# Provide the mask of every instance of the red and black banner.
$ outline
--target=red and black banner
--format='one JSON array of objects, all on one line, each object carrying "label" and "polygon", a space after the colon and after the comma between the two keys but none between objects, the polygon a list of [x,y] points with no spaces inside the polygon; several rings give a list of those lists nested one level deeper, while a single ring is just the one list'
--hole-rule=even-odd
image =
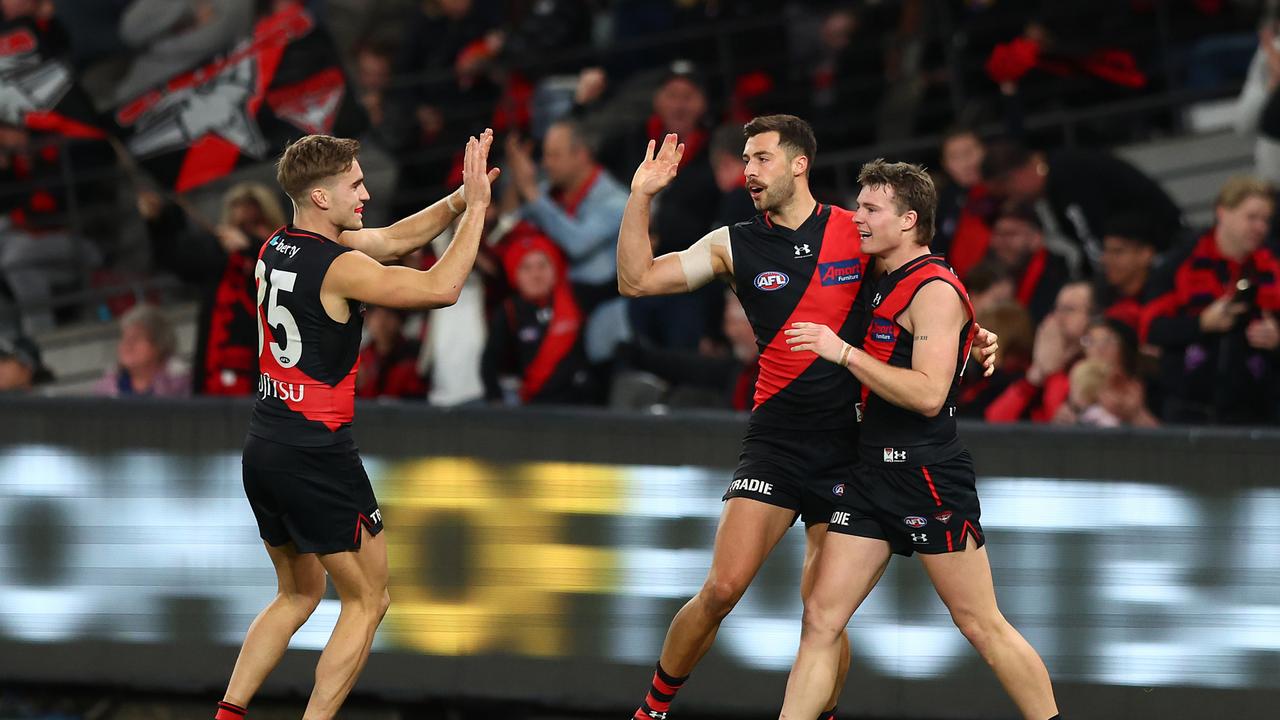
[{"label": "red and black banner", "polygon": [[36,131],[56,133],[72,138],[97,139],[105,137],[89,99],[76,82],[72,66],[67,56],[69,41],[63,28],[54,20],[22,17],[6,21],[0,20],[0,123]]},{"label": "red and black banner", "polygon": [[306,134],[318,133],[357,136],[367,127],[367,117],[350,90],[334,44],[327,32],[297,3],[258,20],[252,37],[194,70],[175,75],[162,85],[114,109],[114,125],[126,147],[156,179],[181,193],[221,178],[240,167],[274,158],[289,141]]}]

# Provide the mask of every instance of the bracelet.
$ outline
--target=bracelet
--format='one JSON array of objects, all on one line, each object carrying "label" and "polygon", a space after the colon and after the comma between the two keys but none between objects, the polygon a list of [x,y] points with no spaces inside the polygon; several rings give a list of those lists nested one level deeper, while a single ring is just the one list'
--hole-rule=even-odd
[{"label": "bracelet", "polygon": [[457,193],[455,191],[446,196],[445,201],[448,208],[452,213],[456,215],[460,213],[461,211],[454,207],[453,197]]},{"label": "bracelet", "polygon": [[851,345],[845,342],[843,350],[840,357],[839,365],[847,368],[847,363],[848,357],[852,349]]}]

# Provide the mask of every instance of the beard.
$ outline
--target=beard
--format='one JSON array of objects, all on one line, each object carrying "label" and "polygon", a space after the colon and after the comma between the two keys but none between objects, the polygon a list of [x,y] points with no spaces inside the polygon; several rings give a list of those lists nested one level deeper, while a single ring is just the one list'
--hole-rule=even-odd
[{"label": "beard", "polygon": [[795,190],[795,178],[789,175],[784,175],[775,182],[771,184],[761,193],[757,202],[757,209],[763,212],[769,212],[776,213],[792,200]]}]

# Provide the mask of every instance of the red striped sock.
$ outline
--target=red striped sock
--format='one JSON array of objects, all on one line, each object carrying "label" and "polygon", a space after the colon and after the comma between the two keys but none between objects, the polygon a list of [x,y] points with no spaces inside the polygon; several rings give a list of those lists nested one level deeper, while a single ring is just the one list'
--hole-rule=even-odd
[{"label": "red striped sock", "polygon": [[228,702],[222,701],[218,703],[218,710],[213,720],[245,720],[247,709]]},{"label": "red striped sock", "polygon": [[671,704],[676,694],[687,679],[688,675],[678,678],[668,675],[658,662],[650,689],[643,703],[636,711],[633,716],[633,720],[667,720],[667,715]]}]

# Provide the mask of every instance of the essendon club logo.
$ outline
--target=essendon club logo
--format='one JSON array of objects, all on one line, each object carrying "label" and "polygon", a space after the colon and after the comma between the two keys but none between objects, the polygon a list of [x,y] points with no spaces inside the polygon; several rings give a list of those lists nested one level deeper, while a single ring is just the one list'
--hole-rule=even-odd
[{"label": "essendon club logo", "polygon": [[892,342],[896,339],[897,331],[896,324],[886,318],[876,318],[871,321],[871,336],[873,340],[881,342]]},{"label": "essendon club logo", "polygon": [[757,275],[753,283],[756,288],[763,291],[770,292],[778,290],[786,286],[789,282],[789,277],[784,273],[777,271],[766,271]]},{"label": "essendon club logo", "polygon": [[944,523],[944,524],[949,522],[953,515],[953,512],[949,510],[939,513],[934,516],[938,521]]},{"label": "essendon club logo", "polygon": [[862,264],[859,258],[845,260],[827,263],[819,263],[818,269],[821,285],[826,286],[846,284],[858,281],[862,278]]}]

